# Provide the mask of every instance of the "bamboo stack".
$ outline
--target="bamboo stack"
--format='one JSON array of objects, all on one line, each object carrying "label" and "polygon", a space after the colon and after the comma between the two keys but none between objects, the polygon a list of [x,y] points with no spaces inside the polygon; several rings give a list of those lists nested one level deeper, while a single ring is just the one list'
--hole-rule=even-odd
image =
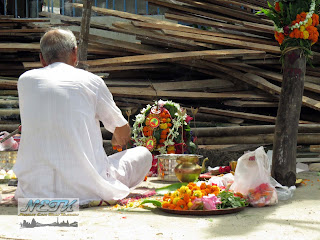
[{"label": "bamboo stack", "polygon": [[[147,104],[151,104],[158,99],[168,99],[179,103],[188,110],[189,114],[195,118],[193,129],[198,135],[198,144],[205,145],[234,144],[272,144],[273,134],[272,130],[275,123],[282,78],[280,59],[280,49],[273,36],[273,24],[265,16],[254,14],[262,7],[266,7],[266,1],[250,0],[208,0],[202,1],[180,0],[148,0],[149,4],[166,8],[165,19],[161,20],[148,16],[143,16],[114,10],[92,7],[93,11],[100,15],[117,17],[123,20],[110,25],[99,23],[92,19],[91,28],[134,36],[136,41],[117,40],[92,34],[89,37],[89,54],[87,64],[90,71],[103,77],[114,97],[124,114],[129,109],[136,113]],[[318,67],[320,52],[319,43],[314,48],[314,67],[308,67],[307,72],[300,123],[310,127],[309,131],[299,130],[298,143],[304,145],[319,145],[320,101],[320,71]],[[1,93],[0,106],[4,106],[0,122],[2,128],[13,129],[19,120],[17,103],[16,80],[1,77],[0,81]],[[8,72],[0,75],[18,77],[21,71],[41,67],[38,59],[24,58],[19,60],[19,64],[7,66]],[[14,45],[0,43],[0,51],[38,53],[39,47],[38,42],[21,43],[21,35]],[[59,19],[64,26],[80,24],[81,19],[42,12],[43,21],[53,18]],[[229,133],[214,135],[220,125]],[[4,120],[3,116],[8,113],[9,106],[11,106],[11,117]],[[39,27],[29,25],[28,29],[41,32]],[[200,108],[194,117],[191,112],[191,108]],[[249,126],[262,130],[252,133]],[[13,27],[7,26],[6,31],[12,33]],[[11,74],[18,65],[20,71]],[[73,4],[74,7],[82,8],[82,4]],[[104,133],[104,139],[110,139],[109,135]],[[127,117],[132,121],[135,113]],[[28,40],[31,34],[24,33]],[[78,35],[79,31],[75,29],[74,34]],[[0,42],[5,41],[0,36]]]}]

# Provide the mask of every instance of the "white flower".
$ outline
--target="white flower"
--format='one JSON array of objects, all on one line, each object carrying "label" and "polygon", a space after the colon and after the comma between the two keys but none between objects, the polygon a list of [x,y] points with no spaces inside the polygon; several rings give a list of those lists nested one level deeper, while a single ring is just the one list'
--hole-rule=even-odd
[{"label": "white flower", "polygon": [[159,107],[163,107],[166,103],[166,102],[160,99],[157,104]]}]

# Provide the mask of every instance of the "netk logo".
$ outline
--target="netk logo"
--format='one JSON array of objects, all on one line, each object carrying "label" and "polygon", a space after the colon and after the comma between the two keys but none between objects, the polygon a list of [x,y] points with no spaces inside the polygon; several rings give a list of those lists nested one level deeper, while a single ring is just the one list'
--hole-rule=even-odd
[{"label": "netk logo", "polygon": [[18,214],[20,226],[22,228],[48,227],[52,226],[57,227],[78,227],[79,217],[79,199],[70,198],[62,199],[58,199],[54,198],[50,199],[40,198],[18,198]]}]

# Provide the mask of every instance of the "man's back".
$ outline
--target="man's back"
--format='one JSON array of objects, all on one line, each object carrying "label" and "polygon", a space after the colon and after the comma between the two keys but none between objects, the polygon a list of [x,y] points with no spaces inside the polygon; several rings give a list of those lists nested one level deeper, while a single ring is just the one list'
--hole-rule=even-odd
[{"label": "man's back", "polygon": [[[84,200],[106,199],[113,198],[114,194],[122,196],[128,194],[128,188],[117,181],[108,178],[106,171],[108,167],[108,161],[103,148],[99,120],[103,122],[106,128],[112,132],[119,122],[120,125],[125,123],[119,109],[115,107],[111,94],[100,78],[90,73],[59,62],[50,65],[44,68],[30,71],[21,76],[18,83],[21,121],[23,127],[22,136],[17,162],[14,170],[18,176],[19,182],[16,196],[21,197],[78,197]],[[110,185],[110,180],[115,182]],[[104,193],[99,192],[104,189]]]}]

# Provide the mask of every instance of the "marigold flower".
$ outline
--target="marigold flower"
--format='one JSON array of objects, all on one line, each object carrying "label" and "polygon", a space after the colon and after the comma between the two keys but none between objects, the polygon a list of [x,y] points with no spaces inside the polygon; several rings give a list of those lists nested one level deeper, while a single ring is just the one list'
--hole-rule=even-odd
[{"label": "marigold flower", "polygon": [[169,207],[169,209],[173,209],[171,210],[175,209],[176,205],[172,204],[170,204]]},{"label": "marigold flower", "polygon": [[188,194],[184,194],[182,198],[181,199],[187,203],[190,201],[190,196]]},{"label": "marigold flower", "polygon": [[162,202],[162,208],[169,208],[170,204],[169,202]]},{"label": "marigold flower", "polygon": [[275,5],[275,10],[278,12],[282,11],[281,10],[279,2],[276,2]]},{"label": "marigold flower", "polygon": [[188,188],[186,192],[190,197],[192,195],[192,191]]},{"label": "marigold flower", "polygon": [[201,191],[202,190],[197,190],[193,192],[193,196],[198,197],[196,198],[201,198],[203,195]]},{"label": "marigold flower", "polygon": [[177,205],[177,202],[181,199],[179,197],[175,197],[173,200],[173,204]]},{"label": "marigold flower", "polygon": [[319,15],[317,14],[313,14],[311,18],[312,20],[312,25],[315,26],[319,25]]},{"label": "marigold flower", "polygon": [[160,137],[160,139],[166,139],[167,137],[167,135],[165,134],[161,134]]},{"label": "marigold flower", "polygon": [[179,189],[181,193],[186,193],[187,189],[187,187],[185,186],[181,186],[183,187],[179,187],[181,188]]},{"label": "marigold flower", "polygon": [[160,129],[167,129],[168,127],[167,123],[161,123],[160,125]]},{"label": "marigold flower", "polygon": [[294,38],[300,38],[300,31],[298,29],[294,29],[293,33],[294,31]]},{"label": "marigold flower", "polygon": [[201,183],[200,188],[201,190],[206,189],[207,186],[206,183],[202,182],[204,183]]},{"label": "marigold flower", "polygon": [[303,36],[304,34],[303,39],[308,39],[309,37],[309,32],[308,31],[304,31],[303,34]]}]

